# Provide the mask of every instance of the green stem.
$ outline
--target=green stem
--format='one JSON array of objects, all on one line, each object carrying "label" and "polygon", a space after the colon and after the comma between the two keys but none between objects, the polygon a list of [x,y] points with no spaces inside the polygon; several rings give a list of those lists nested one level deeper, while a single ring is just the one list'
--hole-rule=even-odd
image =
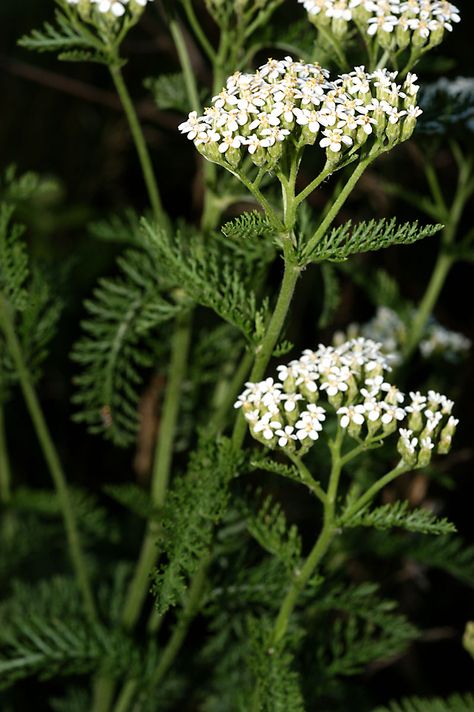
[{"label": "green stem", "polygon": [[338,60],[340,68],[344,71],[349,71],[350,67],[349,63],[341,46],[333,34],[324,27],[320,25],[318,29],[320,33],[329,44],[330,44],[334,51]]},{"label": "green stem", "polygon": [[140,162],[150,202],[157,222],[164,226],[167,222],[152,165],[149,152],[146,144],[141,126],[134,106],[125,83],[123,77],[120,67],[114,64],[109,67],[112,78],[117,92],[119,96],[128,121]]},{"label": "green stem", "polygon": [[[156,508],[161,508],[164,504],[169,481],[174,439],[176,433],[179,411],[181,390],[185,375],[191,339],[191,331],[189,321],[189,314],[178,319],[172,342],[171,360],[169,370],[169,380],[163,406],[158,440],[157,441],[151,491],[152,502]],[[157,531],[160,525],[150,520],[133,578],[129,588],[121,618],[123,626],[127,629],[131,629],[136,623],[140,614],[149,586],[149,577],[158,554],[156,545]]]},{"label": "green stem", "polygon": [[457,190],[451,208],[447,209],[435,172],[427,165],[427,176],[434,199],[440,211],[446,212],[447,223],[442,235],[441,248],[430,280],[412,323],[404,354],[406,360],[413,354],[422,338],[425,327],[435,307],[455,259],[449,250],[455,238],[466,203],[470,196],[469,184],[470,174],[469,166],[465,169],[461,168]]},{"label": "green stem", "polygon": [[97,615],[86,563],[82,549],[75,515],[60,460],[46,423],[28,368],[24,360],[20,344],[16,336],[10,306],[4,297],[0,293],[0,326],[4,333],[8,350],[14,363],[26,404],[55,487],[64,522],[71,560],[82,596],[86,614],[91,620],[95,620]]},{"label": "green stem", "polygon": [[6,433],[5,430],[5,417],[3,404],[0,404],[0,503],[7,504],[11,497],[11,473],[8,453]]},{"label": "green stem", "polygon": [[[163,678],[173,664],[187,634],[189,627],[199,608],[206,581],[207,565],[203,564],[194,577],[189,591],[184,609],[175,627],[168,643],[164,649],[157,667],[151,679],[150,687],[155,688]],[[127,712],[133,700],[137,693],[138,684],[136,680],[131,680],[126,683],[114,709],[114,712]]]},{"label": "green stem", "polygon": [[378,481],[371,487],[355,502],[347,509],[340,521],[339,524],[342,525],[367,504],[371,502],[379,491],[381,490],[402,474],[408,472],[410,468],[401,460],[398,465]]},{"label": "green stem", "polygon": [[253,364],[254,356],[251,352],[247,352],[243,357],[230,383],[226,384],[225,394],[220,398],[216,409],[210,423],[210,430],[219,431],[225,424],[227,414],[232,407],[242,389],[242,385]]},{"label": "green stem", "polygon": [[324,504],[324,517],[322,530],[298,576],[294,580],[284,599],[275,622],[272,638],[272,644],[275,645],[283,639],[288,628],[290,618],[296,605],[299,596],[313,574],[316,568],[327,551],[335,533],[335,510],[338,487],[342,469],[341,448],[344,432],[339,428],[335,441],[331,444],[332,462],[328,488]]},{"label": "green stem", "polygon": [[[177,320],[172,342],[168,384],[162,411],[159,435],[157,440],[152,478],[151,496],[153,504],[158,508],[163,506],[168,486],[173,446],[179,411],[180,393],[185,374],[191,338],[190,315],[185,315]],[[128,589],[121,617],[121,623],[126,630],[131,630],[138,620],[148,591],[150,575],[158,555],[157,544],[159,525],[158,521],[150,520],[148,523],[133,577]],[[101,675],[96,679],[94,687],[94,701],[92,712],[107,712],[110,708],[115,690],[115,684],[107,675]]]},{"label": "green stem", "polygon": [[189,23],[196,37],[211,63],[216,62],[216,53],[214,49],[211,45],[202,29],[202,28],[195,14],[191,0],[183,0],[183,6]]},{"label": "green stem", "polygon": [[295,453],[288,452],[287,455],[290,460],[295,464],[299,471],[302,481],[319,500],[324,504],[326,500],[326,494],[318,482],[314,480],[309,470],[299,457]]},{"label": "green stem", "polygon": [[201,103],[193,70],[186,44],[179,22],[175,19],[169,20],[169,28],[174,41],[183,73],[186,89],[192,110],[201,113]]},{"label": "green stem", "polygon": [[332,205],[326,216],[322,222],[308,242],[303,252],[303,259],[310,256],[312,251],[316,246],[319,241],[325,234],[337,216],[345,202],[353,190],[362,175],[368,166],[374,159],[372,156],[363,160],[358,164],[347,182]]},{"label": "green stem", "polygon": [[454,261],[453,256],[447,253],[442,250],[437,259],[435,267],[423,297],[421,301],[411,325],[410,334],[404,352],[405,359],[407,359],[413,354],[422,338],[427,323],[434,309]]},{"label": "green stem", "polygon": [[[250,382],[256,382],[262,379],[281,333],[286,318],[288,313],[295,289],[301,270],[298,266],[287,260],[285,263],[284,274],[277,302],[262,343],[257,347],[254,365],[249,378]],[[246,422],[243,416],[239,414],[236,421],[232,438],[234,447],[238,449],[242,446],[245,437],[246,427]]]}]

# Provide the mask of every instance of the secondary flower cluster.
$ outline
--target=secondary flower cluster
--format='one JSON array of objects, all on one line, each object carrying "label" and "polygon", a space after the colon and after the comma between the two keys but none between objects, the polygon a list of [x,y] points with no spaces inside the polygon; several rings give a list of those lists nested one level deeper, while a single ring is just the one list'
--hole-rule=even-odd
[{"label": "secondary flower cluster", "polygon": [[212,104],[200,117],[193,111],[179,128],[207,159],[237,168],[247,154],[257,166],[274,165],[279,161],[285,148],[299,148],[319,142],[319,146],[325,150],[329,163],[338,163],[344,153],[356,151],[369,141],[387,147],[410,138],[421,110],[416,104],[418,88],[415,75],[408,75],[403,85],[396,84],[397,73],[382,69],[368,74],[362,66],[331,81],[328,72],[319,65],[300,62],[288,57],[282,60],[271,59],[252,74],[236,73],[228,78],[226,87],[212,99]]},{"label": "secondary flower cluster", "polygon": [[316,351],[305,350],[300,359],[278,367],[278,379],[268,378],[260,383],[248,383],[234,406],[242,409],[254,438],[271,448],[279,447],[303,456],[323,432],[331,410],[336,416],[340,426],[355,440],[369,444],[394,435],[397,439],[397,449],[406,464],[413,467],[422,467],[429,463],[434,450],[442,454],[448,453],[458,421],[451,416],[453,402],[436,392],[429,391],[427,397],[413,391],[408,397],[385,379],[391,366],[379,343],[361,337],[343,343],[337,347],[319,345]]},{"label": "secondary flower cluster", "polygon": [[[334,345],[338,345],[349,339],[361,336],[381,343],[383,352],[391,359],[392,366],[398,364],[402,361],[402,353],[408,337],[408,331],[405,323],[395,311],[383,305],[377,309],[375,316],[365,324],[352,323],[345,332],[336,332],[334,339]],[[462,334],[446,329],[433,318],[425,327],[419,347],[422,357],[426,359],[438,356],[448,361],[454,362],[465,356],[471,347],[471,341]]]},{"label": "secondary flower cluster", "polygon": [[432,47],[442,42],[446,30],[452,31],[453,24],[460,21],[459,9],[445,0],[298,0],[308,12],[309,19],[319,28],[330,32],[337,38],[341,39],[347,34],[352,24],[370,38],[374,37],[377,43],[386,50],[394,51],[403,50],[411,45],[415,48],[427,46]]},{"label": "secondary flower cluster", "polygon": [[93,19],[95,14],[103,15],[105,19],[116,21],[115,20],[122,17],[128,12],[135,17],[140,15],[148,2],[153,0],[66,0],[67,4],[76,6],[78,12],[82,19],[89,21]]}]

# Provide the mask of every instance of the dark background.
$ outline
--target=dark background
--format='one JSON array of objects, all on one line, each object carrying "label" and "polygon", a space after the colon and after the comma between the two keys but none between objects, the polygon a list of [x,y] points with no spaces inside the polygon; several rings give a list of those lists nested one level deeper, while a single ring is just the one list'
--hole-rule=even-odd
[{"label": "dark background", "polygon": [[[83,299],[89,294],[98,276],[115,272],[114,260],[121,246],[95,240],[87,232],[86,224],[108,212],[120,211],[130,205],[141,211],[148,203],[125,120],[104,68],[93,65],[59,64],[53,56],[33,55],[16,46],[16,39],[41,24],[51,10],[52,2],[33,0],[1,0],[0,11],[0,170],[15,162],[20,172],[33,170],[54,180],[51,188],[24,217],[30,227],[29,236],[32,252],[59,274],[58,287],[67,304],[39,392],[70,480],[99,491],[103,483],[126,478],[131,470],[134,452],[123,453],[89,435],[84,428],[71,422],[71,380],[74,370],[67,354],[78,335]],[[417,644],[411,654],[392,669],[379,671],[372,680],[375,697],[381,700],[405,694],[446,694],[452,691],[473,689],[473,664],[459,643],[465,622],[474,618],[474,594],[470,589],[441,574],[429,574],[423,599],[417,601],[418,622],[432,631],[432,640]],[[199,185],[194,179],[197,162],[194,150],[175,130],[182,116],[158,111],[142,85],[143,78],[179,69],[167,29],[151,7],[127,41],[125,50],[131,61],[124,71],[143,122],[166,207],[172,215],[196,219],[200,200]],[[460,534],[470,543],[474,542],[472,436],[474,427],[472,358],[455,367],[448,367],[447,379],[453,383],[448,395],[457,399],[456,413],[462,420],[449,468],[457,488],[441,494],[445,504],[443,513],[457,524]],[[412,220],[420,215],[379,191],[377,175],[395,171],[409,189],[424,190],[419,156],[413,147],[400,147],[387,166],[383,161],[363,179],[343,218],[398,214]],[[15,482],[46,488],[49,480],[20,397],[8,406],[7,425]],[[383,266],[401,282],[403,295],[415,301],[422,296],[437,250],[437,237],[412,247],[388,250],[364,263],[366,267]],[[435,312],[441,323],[474,339],[473,300],[473,266],[464,264],[454,267]],[[433,80],[434,57],[445,57],[448,76],[471,76],[474,70],[472,33],[474,10],[471,2],[458,2],[463,18],[451,37],[425,63],[423,80]],[[337,317],[338,326],[371,317],[373,309],[361,292],[347,285]],[[436,157],[449,196],[456,174],[449,152],[445,148]],[[304,329],[306,340],[302,346],[312,346],[320,336],[315,319]],[[304,294],[312,292],[314,275],[305,277],[299,299],[303,308],[308,308]],[[194,69],[204,85],[210,78],[198,57]],[[474,205],[465,213],[463,231],[473,224]],[[303,10],[288,1],[290,18]],[[414,378],[423,376],[423,367],[416,363]],[[279,16],[281,22],[286,22],[285,9]]]}]

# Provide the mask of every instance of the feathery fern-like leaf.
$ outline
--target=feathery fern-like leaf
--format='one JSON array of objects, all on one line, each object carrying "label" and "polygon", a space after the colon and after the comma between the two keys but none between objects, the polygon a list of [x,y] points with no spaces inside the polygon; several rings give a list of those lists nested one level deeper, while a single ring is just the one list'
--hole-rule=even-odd
[{"label": "feathery fern-like leaf", "polygon": [[253,343],[258,318],[261,314],[256,305],[256,298],[251,286],[253,274],[251,264],[224,251],[221,243],[205,237],[205,243],[199,235],[187,235],[186,239],[181,235],[172,236],[166,231],[143,220],[145,234],[149,237],[150,249],[154,252],[156,262],[162,266],[188,296],[196,302],[211,309],[223,319],[233,325],[243,333],[249,341]]},{"label": "feathery fern-like leaf", "polygon": [[20,680],[30,677],[47,679],[60,675],[74,675],[95,671],[98,665],[103,666],[111,676],[120,676],[140,669],[141,657],[131,641],[120,630],[111,631],[99,624],[89,622],[85,619],[79,594],[73,582],[60,577],[32,586],[17,584],[13,589],[13,596],[0,605],[0,688],[5,689]]},{"label": "feathery fern-like leaf", "polygon": [[248,619],[248,634],[250,639],[251,651],[248,663],[256,679],[256,686],[259,705],[258,709],[262,712],[304,712],[304,701],[300,686],[299,676],[294,668],[293,655],[291,649],[293,641],[275,644],[271,643],[271,638],[273,627],[270,621],[260,617],[260,619]]},{"label": "feathery fern-like leaf", "polygon": [[222,234],[227,238],[231,239],[250,240],[270,238],[275,236],[275,228],[269,221],[265,214],[258,211],[245,212],[236,218],[224,224],[221,228]]},{"label": "feathery fern-like leaf", "polygon": [[[150,77],[144,80],[144,85],[151,93],[158,108],[162,110],[173,110],[182,113],[186,113],[191,110],[189,98],[183,73],[163,74],[157,77]],[[199,94],[202,101],[206,98],[206,94],[205,90],[200,90]]]},{"label": "feathery fern-like leaf", "polygon": [[395,245],[411,244],[426,237],[430,237],[440,231],[444,227],[440,225],[432,225],[420,226],[418,222],[399,224],[395,218],[389,220],[385,219],[359,223],[355,225],[350,221],[331,230],[319,241],[310,255],[305,255],[308,261],[317,262],[328,261],[339,262],[347,260],[351,255],[371,251],[382,249]]},{"label": "feathery fern-like leaf", "polygon": [[248,530],[263,548],[282,562],[291,574],[301,559],[301,540],[296,525],[288,526],[286,517],[280,505],[274,501],[271,497],[267,497],[256,514],[248,517],[247,524]]},{"label": "feathery fern-like leaf", "polygon": [[438,698],[427,698],[417,697],[405,698],[399,701],[394,701],[385,706],[378,707],[372,712],[472,712],[474,709],[474,695],[469,694],[456,694],[451,696],[446,699]]},{"label": "feathery fern-like leaf", "polygon": [[81,61],[85,58],[91,61],[106,63],[106,58],[101,49],[99,41],[94,38],[91,32],[78,21],[74,21],[61,11],[56,9],[54,23],[46,22],[41,29],[34,30],[28,35],[23,36],[17,43],[27,49],[40,52],[58,52],[59,59],[69,61],[77,59]]},{"label": "feathery fern-like leaf", "polygon": [[74,348],[72,358],[83,370],[75,377],[76,391],[73,401],[79,408],[75,419],[88,425],[91,432],[100,433],[118,445],[128,445],[135,440],[138,424],[138,413],[137,409],[144,370],[153,367],[157,327],[174,318],[186,308],[183,304],[173,303],[162,296],[160,278],[156,267],[148,252],[130,249],[118,261],[121,273],[118,278],[101,279],[93,297],[85,303],[89,315],[82,325],[84,334]]},{"label": "feathery fern-like leaf", "polygon": [[373,527],[380,530],[390,529],[396,527],[419,533],[437,535],[443,535],[456,532],[456,527],[445,518],[439,519],[428,510],[420,508],[410,509],[408,501],[396,501],[373,509],[365,508],[351,517],[344,525],[348,527]]},{"label": "feathery fern-like leaf", "polygon": [[197,450],[192,454],[186,475],[178,477],[168,497],[164,510],[162,533],[159,545],[167,560],[161,563],[155,576],[154,591],[158,610],[163,613],[171,606],[175,606],[181,595],[185,592],[189,578],[195,573],[209,552],[215,526],[225,512],[229,496],[229,482],[235,476],[239,461],[228,440],[203,437]]}]

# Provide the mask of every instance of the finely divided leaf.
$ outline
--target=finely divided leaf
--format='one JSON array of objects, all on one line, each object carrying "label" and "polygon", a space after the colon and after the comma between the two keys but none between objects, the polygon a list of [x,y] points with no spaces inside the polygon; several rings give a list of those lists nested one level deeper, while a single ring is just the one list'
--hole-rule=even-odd
[{"label": "finely divided leaf", "polygon": [[291,574],[301,559],[301,540],[296,525],[289,526],[281,506],[268,496],[256,514],[249,516],[247,522],[248,531],[265,550],[280,560]]},{"label": "finely divided leaf", "polygon": [[256,211],[245,212],[233,220],[226,223],[221,227],[221,231],[225,237],[231,239],[252,240],[273,237],[275,234],[275,229],[263,213]]},{"label": "finely divided leaf", "polygon": [[156,327],[173,319],[187,307],[170,301],[160,294],[161,284],[157,268],[149,254],[138,250],[129,250],[118,261],[122,274],[118,278],[101,280],[92,298],[85,303],[89,316],[82,324],[83,336],[75,346],[72,355],[73,360],[81,366],[81,373],[75,378],[76,390],[73,402],[80,407],[75,420],[87,423],[91,432],[100,433],[118,445],[128,445],[134,441],[138,427],[138,405],[144,370],[154,365]]},{"label": "finely divided leaf", "polygon": [[429,698],[413,697],[391,702],[386,706],[377,707],[373,712],[472,712],[474,709],[474,694],[456,694],[446,699],[438,698]]},{"label": "finely divided leaf", "polygon": [[344,261],[354,254],[377,250],[389,247],[393,245],[411,244],[426,237],[432,236],[442,229],[442,225],[432,225],[420,226],[417,222],[400,224],[394,219],[373,220],[353,225],[351,220],[343,225],[332,230],[323,237],[307,257],[307,261],[317,262],[328,261],[339,262]]},{"label": "finely divided leaf", "polygon": [[408,501],[399,501],[381,506],[372,510],[366,507],[351,517],[344,525],[348,527],[373,527],[380,530],[390,529],[396,527],[412,532],[436,535],[443,535],[456,532],[455,526],[445,518],[438,518],[428,510],[420,508],[410,509]]},{"label": "finely divided leaf", "polygon": [[236,473],[240,459],[233,451],[229,439],[219,438],[202,438],[198,448],[191,456],[186,474],[176,479],[165,504],[161,536],[158,544],[167,561],[162,562],[155,575],[154,593],[158,610],[162,614],[176,604],[187,588],[189,580],[209,556],[215,527],[226,511],[229,495],[229,483]]}]

